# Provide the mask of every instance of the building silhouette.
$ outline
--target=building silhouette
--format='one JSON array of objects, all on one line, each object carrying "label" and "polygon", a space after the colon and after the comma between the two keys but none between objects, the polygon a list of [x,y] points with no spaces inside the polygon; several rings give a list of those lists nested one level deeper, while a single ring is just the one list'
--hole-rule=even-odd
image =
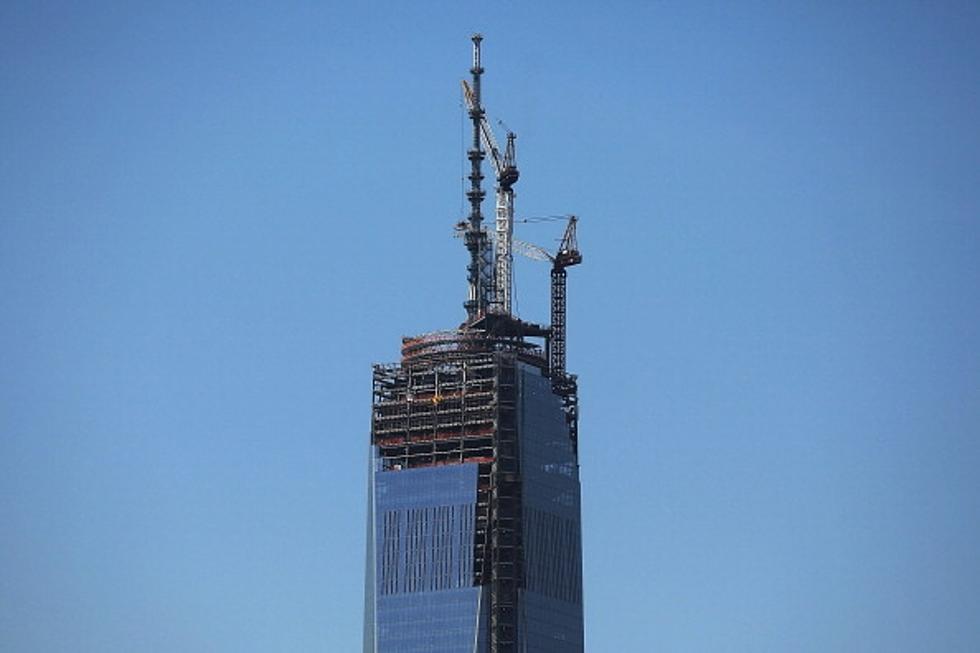
[{"label": "building silhouette", "polygon": [[[577,382],[565,369],[565,269],[582,261],[576,242],[576,219],[569,216],[560,248],[554,253],[513,240],[513,186],[518,177],[513,134],[508,134],[504,151],[497,146],[481,105],[481,36],[473,36],[472,79],[462,85],[473,126],[468,219],[458,226],[469,254],[467,318],[458,328],[403,338],[400,363],[374,366],[370,454],[364,652],[576,652],[584,649]],[[521,320],[510,312],[511,258],[514,247],[551,263],[551,325],[543,326]],[[482,161],[489,156],[496,173],[496,221],[493,235],[482,226]]]}]

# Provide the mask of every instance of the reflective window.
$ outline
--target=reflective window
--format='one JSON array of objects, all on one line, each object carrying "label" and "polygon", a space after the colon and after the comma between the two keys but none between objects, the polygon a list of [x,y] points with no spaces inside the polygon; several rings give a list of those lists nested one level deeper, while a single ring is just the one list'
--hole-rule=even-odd
[{"label": "reflective window", "polygon": [[519,630],[526,650],[544,653],[571,653],[584,651],[584,636],[582,602],[582,579],[580,489],[577,459],[571,443],[561,399],[552,392],[550,381],[533,368],[523,365],[520,376],[519,427],[521,442],[524,566],[525,583],[521,598],[521,622]]},{"label": "reflective window", "polygon": [[373,472],[373,505],[374,581],[371,585],[377,650],[387,653],[433,653],[484,650],[473,645],[485,640],[487,606],[481,588],[473,586],[473,560],[478,466],[474,463],[433,467]]}]

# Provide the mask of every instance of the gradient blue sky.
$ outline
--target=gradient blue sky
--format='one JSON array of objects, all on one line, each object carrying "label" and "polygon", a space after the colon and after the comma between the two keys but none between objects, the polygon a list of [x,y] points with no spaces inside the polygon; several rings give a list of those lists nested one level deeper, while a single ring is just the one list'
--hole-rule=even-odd
[{"label": "gradient blue sky", "polygon": [[[975,3],[513,3],[6,3],[0,5],[0,650],[20,653],[357,651],[360,638],[371,363],[396,360],[400,336],[456,325],[463,316],[465,250],[450,229],[461,216],[462,122],[458,82],[469,66],[469,33],[485,33],[485,105],[519,134],[518,215],[578,213],[585,264],[570,273],[569,366],[581,379],[587,636],[589,651],[980,651],[980,11]],[[517,271],[520,314],[546,322],[547,266],[522,261]],[[555,225],[519,225],[519,237],[548,246],[558,234]]]}]

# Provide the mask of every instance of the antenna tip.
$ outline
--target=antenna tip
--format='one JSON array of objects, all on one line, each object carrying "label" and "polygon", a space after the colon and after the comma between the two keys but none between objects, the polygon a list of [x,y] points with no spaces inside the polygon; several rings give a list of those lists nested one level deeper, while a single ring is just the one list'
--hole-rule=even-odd
[{"label": "antenna tip", "polygon": [[471,40],[475,43],[478,44],[483,39],[483,35],[480,33],[475,33],[471,36]]}]

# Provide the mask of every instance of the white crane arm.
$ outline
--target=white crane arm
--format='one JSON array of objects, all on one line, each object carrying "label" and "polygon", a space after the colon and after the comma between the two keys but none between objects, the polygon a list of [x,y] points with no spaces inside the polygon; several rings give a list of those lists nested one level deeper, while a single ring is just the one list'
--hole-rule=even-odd
[{"label": "white crane arm", "polygon": [[514,250],[528,258],[535,260],[550,262],[554,262],[554,257],[542,247],[514,238],[510,241]]},{"label": "white crane arm", "polygon": [[[481,138],[485,147],[489,151],[491,162],[499,179],[505,169],[504,159],[496,142],[485,116],[480,120],[480,126]],[[461,83],[467,107],[471,112],[475,107],[475,97],[466,80],[462,80]]]}]

